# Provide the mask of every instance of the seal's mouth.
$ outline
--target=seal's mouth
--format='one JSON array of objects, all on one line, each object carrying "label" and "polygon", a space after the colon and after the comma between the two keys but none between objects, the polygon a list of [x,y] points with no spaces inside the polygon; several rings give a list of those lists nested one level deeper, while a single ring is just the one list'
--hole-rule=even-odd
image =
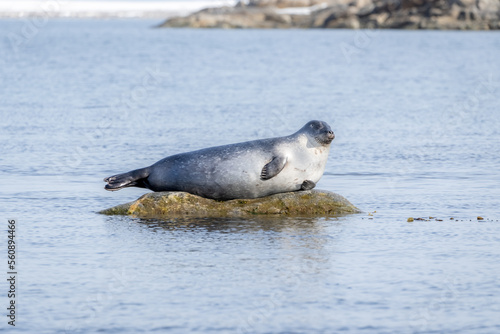
[{"label": "seal's mouth", "polygon": [[332,142],[335,137],[335,136],[333,132],[334,131],[328,130],[320,136],[319,136],[315,138],[319,143],[324,145],[328,145]]}]

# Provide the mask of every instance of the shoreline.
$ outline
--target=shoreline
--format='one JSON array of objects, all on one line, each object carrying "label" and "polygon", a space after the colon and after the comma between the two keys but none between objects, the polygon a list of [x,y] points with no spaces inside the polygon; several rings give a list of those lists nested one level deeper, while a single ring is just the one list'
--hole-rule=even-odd
[{"label": "shoreline", "polygon": [[381,29],[422,30],[500,30],[500,1],[477,0],[477,2],[462,2],[458,3],[453,0],[432,1],[428,0],[410,0],[402,2],[389,2],[380,0],[250,0],[246,4],[241,2],[232,7],[208,8],[183,17],[168,18],[160,27],[181,28],[200,28],[253,29],[257,28],[280,29],[298,28],[303,29]]}]

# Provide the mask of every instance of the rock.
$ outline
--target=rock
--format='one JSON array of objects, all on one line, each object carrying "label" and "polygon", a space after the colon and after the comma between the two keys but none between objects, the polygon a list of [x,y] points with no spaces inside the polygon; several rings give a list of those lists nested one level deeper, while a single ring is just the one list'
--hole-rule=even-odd
[{"label": "rock", "polygon": [[220,8],[212,8],[206,9],[185,17],[177,17],[166,21],[159,27],[180,27],[203,28],[291,28],[292,26],[292,21],[289,15],[280,15],[269,9],[265,8],[241,7],[222,7]]},{"label": "rock", "polygon": [[[234,7],[209,8],[185,17],[175,17],[164,22],[161,27],[227,28],[338,28],[361,29],[383,28],[398,29],[440,29],[477,30],[500,29],[500,0],[403,0],[399,1],[385,0],[250,0],[246,2],[241,2]],[[299,8],[299,11],[287,11],[282,8]]]},{"label": "rock", "polygon": [[282,193],[255,199],[240,199],[225,201],[218,201],[201,197],[184,192],[157,192],[145,194],[135,201],[98,212],[107,215],[129,215],[144,218],[171,218],[188,216],[193,217],[238,217],[256,215],[312,216],[337,216],[362,212],[345,198],[332,192],[317,190]]},{"label": "rock", "polygon": [[308,7],[322,4],[324,3],[328,4],[334,2],[327,0],[251,0],[247,3],[249,7],[272,7],[281,8],[304,7]]}]

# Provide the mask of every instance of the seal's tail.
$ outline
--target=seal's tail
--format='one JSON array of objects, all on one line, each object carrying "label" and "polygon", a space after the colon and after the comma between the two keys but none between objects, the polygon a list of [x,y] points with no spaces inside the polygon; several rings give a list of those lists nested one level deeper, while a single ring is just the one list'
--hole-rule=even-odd
[{"label": "seal's tail", "polygon": [[109,183],[105,185],[105,189],[111,191],[115,191],[123,188],[130,187],[136,187],[147,188],[147,178],[151,172],[147,166],[146,168],[139,169],[128,172],[127,173],[119,174],[105,178],[103,181]]}]

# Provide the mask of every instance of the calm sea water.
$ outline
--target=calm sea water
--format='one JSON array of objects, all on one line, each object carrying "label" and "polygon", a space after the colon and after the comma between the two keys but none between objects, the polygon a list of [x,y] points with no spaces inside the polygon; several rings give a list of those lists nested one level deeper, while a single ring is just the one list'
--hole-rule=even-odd
[{"label": "calm sea water", "polygon": [[[155,331],[161,333],[496,333],[500,332],[500,245],[500,110],[500,35],[496,32],[381,31],[377,32],[330,30],[243,31],[151,29],[155,21],[98,20],[16,21],[0,21],[1,132],[0,187],[4,242],[8,218],[18,218],[18,316],[15,331],[25,333],[135,333]],[[252,219],[145,221],[124,217],[105,217],[96,211],[135,199],[146,190],[128,189],[113,193],[104,191],[103,177],[148,165],[168,155],[216,145],[293,133],[312,118],[329,122],[336,134],[326,171],[317,188],[341,193],[365,213],[334,219]],[[7,306],[5,278],[1,286],[3,314]],[[406,222],[408,217],[431,217],[443,220]],[[2,316],[1,330],[15,332]]]}]

